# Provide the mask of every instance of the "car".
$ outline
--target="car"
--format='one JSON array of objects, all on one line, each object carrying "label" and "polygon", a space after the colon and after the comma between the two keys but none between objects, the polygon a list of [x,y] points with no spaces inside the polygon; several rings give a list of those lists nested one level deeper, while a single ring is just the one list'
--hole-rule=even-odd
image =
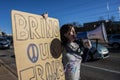
[{"label": "car", "polygon": [[84,52],[82,56],[83,60],[83,62],[85,62],[89,60],[102,59],[109,57],[109,52],[108,48],[103,45],[102,44],[95,41],[89,40],[90,39],[85,39],[81,42],[83,42],[83,46],[84,46],[82,49]]},{"label": "car", "polygon": [[[92,43],[92,47],[93,47],[97,50],[95,54],[93,54],[93,59],[102,59],[110,57],[109,56],[109,51],[107,47],[102,44],[94,42],[90,42]],[[97,45],[96,46],[96,44],[97,44]]]},{"label": "car", "polygon": [[11,36],[6,36],[6,38],[10,41],[11,45],[13,42],[13,37]]},{"label": "car", "polygon": [[116,49],[120,48],[120,34],[112,34],[108,36],[108,45],[111,47]]},{"label": "car", "polygon": [[10,41],[4,37],[0,37],[0,48],[10,48]]}]

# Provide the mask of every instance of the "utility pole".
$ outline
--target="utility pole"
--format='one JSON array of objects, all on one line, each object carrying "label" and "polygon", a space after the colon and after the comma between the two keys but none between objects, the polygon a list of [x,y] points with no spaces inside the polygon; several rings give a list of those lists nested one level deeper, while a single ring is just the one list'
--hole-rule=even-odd
[{"label": "utility pole", "polygon": [[108,18],[108,22],[109,20],[109,15],[110,17],[109,10],[109,0],[107,0],[107,8]]},{"label": "utility pole", "polygon": [[119,22],[120,20],[120,6],[118,7],[119,11]]}]

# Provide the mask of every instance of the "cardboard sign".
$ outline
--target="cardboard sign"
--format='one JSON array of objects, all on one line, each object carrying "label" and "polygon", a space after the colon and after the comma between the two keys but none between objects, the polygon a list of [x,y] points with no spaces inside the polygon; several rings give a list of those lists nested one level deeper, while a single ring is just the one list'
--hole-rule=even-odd
[{"label": "cardboard sign", "polygon": [[60,39],[59,25],[59,21],[57,19],[51,18],[44,18],[43,16],[39,15],[32,14],[18,11],[14,10],[12,10],[12,27],[13,33],[14,47],[16,62],[17,69],[18,75],[19,80],[65,80],[64,78],[64,74],[62,62],[61,48]]}]

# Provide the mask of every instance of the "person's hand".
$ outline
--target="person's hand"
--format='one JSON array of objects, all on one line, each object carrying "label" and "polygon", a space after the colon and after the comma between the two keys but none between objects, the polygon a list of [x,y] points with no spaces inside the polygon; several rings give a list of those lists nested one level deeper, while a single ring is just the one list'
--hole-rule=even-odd
[{"label": "person's hand", "polygon": [[44,17],[42,18],[47,19],[48,17],[48,13],[47,12],[41,15]]}]

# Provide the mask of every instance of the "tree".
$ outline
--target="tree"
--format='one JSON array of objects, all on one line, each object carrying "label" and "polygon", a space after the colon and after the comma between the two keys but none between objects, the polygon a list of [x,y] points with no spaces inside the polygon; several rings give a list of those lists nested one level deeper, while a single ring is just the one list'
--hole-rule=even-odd
[{"label": "tree", "polygon": [[104,20],[104,18],[105,17],[101,16],[99,18],[100,22],[102,20]]},{"label": "tree", "polygon": [[82,29],[80,29],[84,27],[80,24],[81,23],[75,22],[70,23],[75,26],[76,33],[77,32],[81,32]]},{"label": "tree", "polygon": [[6,36],[7,34],[4,32],[2,32],[2,36]]},{"label": "tree", "polygon": [[115,22],[115,16],[111,16],[110,20],[113,22],[114,20]]},{"label": "tree", "polygon": [[76,27],[82,27],[82,25],[81,24],[77,22],[72,22],[74,23],[70,23],[72,24]]}]

